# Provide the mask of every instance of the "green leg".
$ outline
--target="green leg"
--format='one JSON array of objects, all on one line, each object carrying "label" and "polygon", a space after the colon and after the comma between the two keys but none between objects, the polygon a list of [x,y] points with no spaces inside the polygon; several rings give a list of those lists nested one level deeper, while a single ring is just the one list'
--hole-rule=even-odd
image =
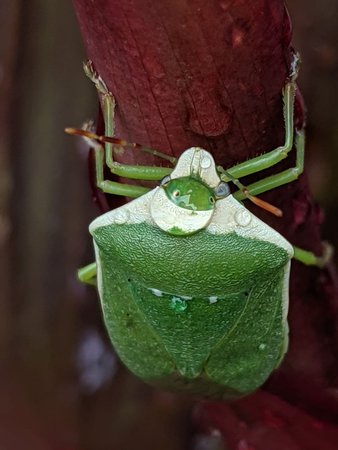
[{"label": "green leg", "polygon": [[[304,152],[305,140],[304,131],[301,131],[296,134],[295,144],[297,153],[296,160],[296,167],[288,169],[280,173],[264,179],[250,185],[246,189],[253,195],[257,195],[280,186],[296,180],[303,171],[304,163]],[[332,257],[333,251],[332,247],[328,244],[324,242],[325,246],[322,256],[317,256],[312,252],[294,246],[294,258],[304,264],[310,266],[316,266],[320,268],[325,267]],[[234,197],[239,200],[244,200],[246,196],[243,190],[235,192]]]},{"label": "green leg", "polygon": [[[296,159],[296,166],[279,173],[263,179],[257,182],[250,184],[247,189],[251,195],[257,195],[293,181],[297,179],[303,171],[304,165],[304,153],[305,139],[304,130],[297,132],[295,142],[296,150],[297,154]],[[243,200],[246,197],[243,191],[238,191],[234,193],[234,197],[239,200]]]},{"label": "green leg", "polygon": [[96,281],[97,269],[96,264],[95,262],[79,269],[78,268],[77,276],[78,274],[78,279],[83,283],[84,283],[96,286]]},{"label": "green leg", "polygon": [[325,247],[324,248],[323,255],[319,257],[312,252],[302,249],[298,247],[294,246],[294,259],[306,265],[311,266],[316,266],[322,268],[326,266],[331,259],[333,254],[333,249],[328,243],[324,243]]},{"label": "green leg", "polygon": [[150,188],[111,181],[112,180],[104,180],[104,160],[103,149],[99,147],[94,148],[95,154],[96,178],[96,183],[98,188],[99,188],[104,192],[109,194],[118,195],[134,198],[138,197],[144,194],[150,190]]},{"label": "green leg", "polygon": [[[288,153],[292,150],[294,134],[294,122],[293,118],[294,114],[294,99],[296,87],[293,79],[285,85],[283,92],[283,101],[284,105],[283,109],[285,129],[285,140],[284,145],[260,156],[256,157],[232,167],[226,170],[232,177],[238,179],[271,167],[281,161],[288,156]],[[227,176],[223,176],[224,181],[232,181]],[[222,168],[220,167],[220,172],[222,172]]]},{"label": "green leg", "polygon": [[[291,77],[291,81],[287,83],[283,91],[285,134],[285,141],[284,145],[270,152],[237,165],[231,168],[226,171],[220,167],[223,181],[237,181],[236,185],[240,184],[237,179],[262,170],[263,170],[276,164],[285,158],[291,150],[293,145],[293,132],[294,126],[293,122],[295,85],[295,80],[297,73],[297,68]],[[140,166],[132,166],[120,164],[113,160],[113,145],[106,142],[105,147],[106,163],[113,173],[119,176],[133,179],[158,181],[171,172],[171,168]],[[114,112],[115,102],[114,98],[103,81],[94,70],[90,62],[85,65],[85,71],[87,75],[94,83],[99,93],[105,121],[105,134],[110,137],[114,135]],[[175,159],[165,154],[136,144],[135,147],[169,160],[175,164]],[[119,190],[116,184],[104,183],[104,192],[115,193],[118,195],[126,195],[123,193],[119,194]],[[283,179],[287,180],[289,175],[292,179],[293,174],[280,174],[282,178],[280,184],[284,184]],[[267,186],[262,192],[269,189]],[[249,194],[255,195],[254,191]]]},{"label": "green leg", "polygon": [[[162,167],[147,166],[135,165],[125,165],[114,161],[113,157],[114,145],[110,143],[105,143],[105,152],[106,164],[110,169],[113,174],[126,178],[141,180],[159,181],[172,172],[172,168]],[[105,135],[109,137],[114,137],[114,119],[115,99],[100,76],[94,70],[91,62],[86,62],[84,66],[85,73],[94,84],[98,92],[104,117],[105,129]],[[167,160],[175,165],[176,158],[170,156],[158,151],[136,144],[132,146],[143,151]],[[123,193],[113,192],[105,190],[104,192],[111,193],[118,195],[126,195]],[[108,189],[113,188],[119,190],[116,184],[110,185]]]}]

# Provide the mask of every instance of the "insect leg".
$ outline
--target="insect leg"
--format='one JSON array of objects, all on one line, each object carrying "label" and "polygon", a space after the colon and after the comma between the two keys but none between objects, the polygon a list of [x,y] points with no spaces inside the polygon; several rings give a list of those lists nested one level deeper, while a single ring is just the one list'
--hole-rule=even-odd
[{"label": "insect leg", "polygon": [[109,180],[104,179],[104,149],[98,146],[94,148],[95,154],[96,181],[98,189],[99,188],[105,193],[124,196],[134,198],[143,195],[151,189],[146,187],[116,182]]},{"label": "insect leg", "polygon": [[324,250],[322,256],[317,256],[312,252],[302,249],[298,247],[294,246],[294,258],[304,264],[310,266],[316,266],[320,268],[325,267],[332,257],[333,253],[333,249],[331,245],[325,242],[324,245]]},{"label": "insect leg", "polygon": [[84,283],[96,286],[96,281],[97,269],[96,262],[95,262],[79,269],[78,268],[77,276],[78,274],[78,279],[83,283]]},{"label": "insect leg", "polygon": [[[299,177],[303,171],[304,163],[304,150],[305,140],[304,129],[296,133],[295,145],[297,154],[296,155],[296,166],[274,175],[265,178],[261,180],[246,186],[251,195],[257,195],[293,181]],[[242,191],[238,191],[234,193],[234,197],[239,200],[243,200],[245,196]]]},{"label": "insect leg", "polygon": [[294,135],[294,99],[296,87],[294,79],[291,79],[285,86],[283,90],[283,107],[285,131],[285,141],[283,145],[269,152],[262,155],[243,162],[232,167],[226,170],[235,178],[241,178],[268,168],[278,163],[288,156],[288,153],[292,150]]},{"label": "insect leg", "polygon": [[243,199],[247,199],[261,208],[279,217],[283,215],[281,210],[273,205],[262,200],[257,197],[252,195],[248,188],[242,184],[239,180],[231,176],[228,172],[222,168],[218,171],[223,182],[226,179],[231,180],[239,190],[239,191],[234,194],[235,198],[239,199],[239,192],[241,192]]},{"label": "insect leg", "polygon": [[[106,136],[102,138],[101,142],[104,142],[105,152],[105,163],[113,174],[126,178],[142,180],[149,180],[158,181],[171,172],[172,168],[150,166],[132,165],[127,165],[116,162],[113,157],[114,147],[131,147],[139,150],[167,160],[174,165],[177,159],[163,153],[138,144],[127,142],[119,139],[113,138],[115,130],[114,112],[116,103],[113,95],[109,90],[104,82],[94,69],[91,61],[87,61],[84,65],[84,70],[89,79],[92,81],[97,89],[104,118]],[[112,138],[109,142],[108,138]]]}]

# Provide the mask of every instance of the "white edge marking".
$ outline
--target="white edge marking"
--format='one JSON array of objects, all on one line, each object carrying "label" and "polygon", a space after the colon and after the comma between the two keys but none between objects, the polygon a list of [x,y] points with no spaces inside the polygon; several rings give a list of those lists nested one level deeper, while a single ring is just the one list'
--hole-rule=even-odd
[{"label": "white edge marking", "polygon": [[97,287],[100,299],[103,299],[103,290],[102,273],[101,260],[99,252],[99,248],[97,244],[93,241],[94,246],[95,256],[97,268]]},{"label": "white edge marking", "polygon": [[[231,195],[216,202],[216,207],[212,216],[208,226],[205,228],[209,233],[217,235],[223,235],[234,232],[238,235],[244,237],[272,243],[286,251],[290,259],[293,257],[293,247],[284,237],[275,230],[252,214],[239,202]],[[125,213],[128,218],[124,224],[134,224],[145,223],[156,226],[151,214],[151,205],[154,195],[162,188],[158,187],[142,196],[120,207],[106,213],[98,217],[90,224],[89,230],[92,235],[96,229],[118,223],[121,212]],[[236,220],[236,215],[242,211],[252,216],[250,223],[246,226],[240,226]],[[177,206],[173,204],[175,208],[184,209]]]},{"label": "white edge marking", "polygon": [[[234,232],[241,237],[255,239],[271,243],[285,250],[291,260],[294,252],[292,245],[278,232],[255,216],[231,195],[227,197],[217,201],[214,215],[209,225],[206,229],[208,231],[212,234],[226,234]],[[251,220],[246,224],[240,225],[236,219],[236,217],[241,212],[251,215]]]},{"label": "white edge marking", "polygon": [[290,276],[291,260],[289,260],[284,269],[284,277],[282,291],[282,317],[284,332],[284,344],[280,358],[280,362],[282,361],[283,357],[287,351],[288,347],[289,339],[289,328],[287,319],[289,307],[289,280]]},{"label": "white edge marking", "polygon": [[118,219],[121,213],[125,213],[127,219],[123,224],[136,224],[144,222],[154,224],[151,218],[150,211],[150,203],[152,199],[154,194],[160,187],[156,187],[156,188],[145,194],[120,207],[106,213],[96,218],[89,226],[89,231],[92,235],[96,229],[111,225],[115,223],[119,224],[118,223]]},{"label": "white edge marking", "polygon": [[[210,234],[227,234],[233,232],[242,237],[269,242],[287,251],[291,260],[293,256],[293,248],[289,242],[275,230],[256,217],[231,195],[216,202],[215,209],[208,212],[202,211],[201,217],[197,214],[173,204],[170,200],[166,201],[166,196],[161,187],[157,187],[148,193],[118,208],[96,218],[89,226],[89,230],[92,235],[95,229],[111,225],[115,223],[121,225],[145,223],[155,226],[154,218],[157,223],[161,222],[160,226],[165,232],[175,226],[182,229],[186,228],[195,231],[204,227]],[[193,170],[198,170],[199,174],[207,185],[214,187],[219,184],[220,179],[216,171],[215,163],[209,152],[197,147],[193,147],[182,153],[175,168],[171,174],[171,178],[177,178],[190,175]],[[206,168],[200,166],[206,157],[210,163]],[[243,216],[247,220],[238,220]]]}]

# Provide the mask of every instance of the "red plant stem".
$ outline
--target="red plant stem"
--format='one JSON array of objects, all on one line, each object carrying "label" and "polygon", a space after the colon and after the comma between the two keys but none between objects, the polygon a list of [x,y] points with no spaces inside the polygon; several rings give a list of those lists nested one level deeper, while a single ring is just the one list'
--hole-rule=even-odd
[{"label": "red plant stem", "polygon": [[121,2],[114,0],[97,2],[74,0],[88,55],[117,100],[117,135],[142,144],[178,155],[186,148],[192,145],[199,145],[213,152],[220,164],[228,165],[274,147],[283,140],[281,105],[281,93],[289,68],[289,24],[282,2],[276,0],[249,2],[242,1],[205,2],[201,1],[183,2],[142,0]]},{"label": "red plant stem", "polygon": [[[187,2],[179,0],[73,0],[88,56],[116,99],[116,136],[177,156],[190,146],[200,146],[212,152],[217,162],[225,168],[282,144],[284,134],[281,92],[289,70],[291,55],[291,28],[288,16],[281,0],[196,0]],[[260,398],[273,408],[279,396],[292,405],[300,404],[311,414],[325,414],[325,418],[334,419],[338,414],[338,397],[333,390],[337,372],[337,276],[334,270],[311,269],[294,262],[292,273],[289,321],[291,332],[290,348],[282,367],[271,378],[265,388],[276,394],[258,394],[249,398],[254,410],[261,407]],[[263,220],[268,222],[294,244],[320,254],[322,250],[320,231],[321,213],[311,198],[305,176],[298,181],[270,192],[263,197],[282,209],[285,215],[280,220],[250,206]],[[219,420],[228,421],[223,412],[218,415],[213,403],[202,406],[203,414],[212,411],[204,421],[212,427]],[[238,408],[225,406],[234,421],[244,420],[238,414]],[[296,124],[302,123],[304,112],[299,101],[296,110]],[[154,161],[148,156],[136,159],[140,163]],[[294,160],[291,156],[282,166],[292,167]],[[286,414],[295,414],[296,406],[288,406]],[[325,432],[318,448],[325,449],[325,436]],[[235,446],[240,436],[228,448],[241,448]],[[228,427],[216,425],[223,432]],[[274,167],[272,173],[282,170]],[[309,447],[282,447],[287,449]],[[254,448],[276,448],[260,446]]]}]

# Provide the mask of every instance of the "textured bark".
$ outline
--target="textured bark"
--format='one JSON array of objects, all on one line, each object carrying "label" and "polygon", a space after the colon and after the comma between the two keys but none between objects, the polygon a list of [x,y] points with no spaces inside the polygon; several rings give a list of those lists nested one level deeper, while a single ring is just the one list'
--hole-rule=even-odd
[{"label": "textured bark", "polygon": [[[283,3],[279,0],[231,1],[131,0],[120,2],[116,0],[73,0],[88,55],[117,100],[116,123],[116,136],[141,143],[177,156],[185,149],[195,145],[211,150],[217,162],[225,167],[272,149],[283,142],[283,126],[281,92],[289,69],[291,54],[291,25]],[[273,374],[263,391],[230,405],[223,403],[201,403],[196,414],[197,425],[204,430],[219,429],[230,449],[310,449],[314,448],[331,449],[338,438],[338,430],[324,422],[338,418],[338,401],[334,388],[337,383],[337,318],[338,310],[336,273],[332,267],[322,270],[307,267],[295,262],[292,271],[289,321],[290,325],[290,348],[281,368]],[[292,243],[320,254],[322,247],[319,227],[322,220],[321,210],[312,201],[305,174],[298,181],[261,196],[285,211],[281,220],[247,205],[260,217],[279,231]],[[125,161],[156,162],[150,158],[125,153]],[[269,172],[275,173],[294,164],[294,155]],[[299,101],[296,110],[296,124],[302,123],[304,112]],[[295,419],[300,426],[295,432]],[[281,439],[280,447],[275,443]]]}]

